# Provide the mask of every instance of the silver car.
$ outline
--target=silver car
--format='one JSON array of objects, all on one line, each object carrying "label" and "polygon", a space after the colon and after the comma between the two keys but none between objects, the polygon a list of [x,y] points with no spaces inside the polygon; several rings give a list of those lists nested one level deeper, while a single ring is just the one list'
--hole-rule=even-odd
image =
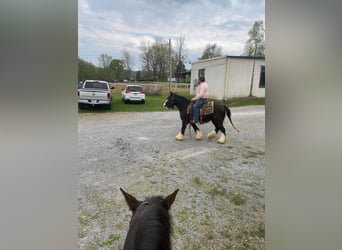
[{"label": "silver car", "polygon": [[122,90],[122,99],[124,102],[125,103],[136,102],[145,103],[145,92],[141,85],[126,85]]}]

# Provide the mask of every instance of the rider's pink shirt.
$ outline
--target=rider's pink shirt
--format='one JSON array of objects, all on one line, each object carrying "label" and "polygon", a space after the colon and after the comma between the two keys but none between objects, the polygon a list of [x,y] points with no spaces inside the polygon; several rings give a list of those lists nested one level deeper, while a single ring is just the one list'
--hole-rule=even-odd
[{"label": "rider's pink shirt", "polygon": [[207,98],[209,97],[208,84],[205,82],[201,82],[197,89],[197,93],[195,97],[196,101],[197,100],[200,98]]}]

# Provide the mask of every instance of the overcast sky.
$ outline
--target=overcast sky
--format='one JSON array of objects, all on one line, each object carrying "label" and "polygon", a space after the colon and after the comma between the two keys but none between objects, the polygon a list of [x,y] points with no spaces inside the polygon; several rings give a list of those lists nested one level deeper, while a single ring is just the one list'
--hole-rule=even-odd
[{"label": "overcast sky", "polygon": [[256,20],[265,21],[265,0],[141,0],[78,0],[78,53],[80,58],[97,66],[99,54],[107,54],[115,59],[121,59],[123,49],[128,50],[134,59],[136,70],[140,69],[141,61],[140,57],[142,52],[140,48],[141,42],[154,42],[156,38],[167,42],[170,38],[174,50],[176,46],[177,38],[181,35],[185,37],[185,46],[189,61],[196,61],[202,54],[207,44],[215,43],[223,48],[223,55],[241,55],[248,37],[248,32]]}]

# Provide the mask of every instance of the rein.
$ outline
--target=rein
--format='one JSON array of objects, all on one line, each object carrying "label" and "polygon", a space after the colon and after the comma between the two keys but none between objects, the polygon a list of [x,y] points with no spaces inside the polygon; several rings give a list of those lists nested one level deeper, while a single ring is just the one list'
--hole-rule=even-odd
[{"label": "rein", "polygon": [[189,130],[189,135],[190,139],[192,139],[191,132],[191,123],[188,124]]}]

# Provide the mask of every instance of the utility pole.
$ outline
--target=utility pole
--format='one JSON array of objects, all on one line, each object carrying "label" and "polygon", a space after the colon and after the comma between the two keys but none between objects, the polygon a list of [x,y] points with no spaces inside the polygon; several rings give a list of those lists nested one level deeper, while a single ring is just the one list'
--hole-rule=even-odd
[{"label": "utility pole", "polygon": [[171,88],[172,76],[172,67],[171,52],[171,39],[169,39],[169,92],[171,92]]},{"label": "utility pole", "polygon": [[253,97],[252,93],[253,87],[254,76],[255,66],[255,62],[256,58],[255,60],[256,55],[257,45],[255,44],[254,56],[253,63],[252,72],[251,81],[250,90],[249,97]]}]

